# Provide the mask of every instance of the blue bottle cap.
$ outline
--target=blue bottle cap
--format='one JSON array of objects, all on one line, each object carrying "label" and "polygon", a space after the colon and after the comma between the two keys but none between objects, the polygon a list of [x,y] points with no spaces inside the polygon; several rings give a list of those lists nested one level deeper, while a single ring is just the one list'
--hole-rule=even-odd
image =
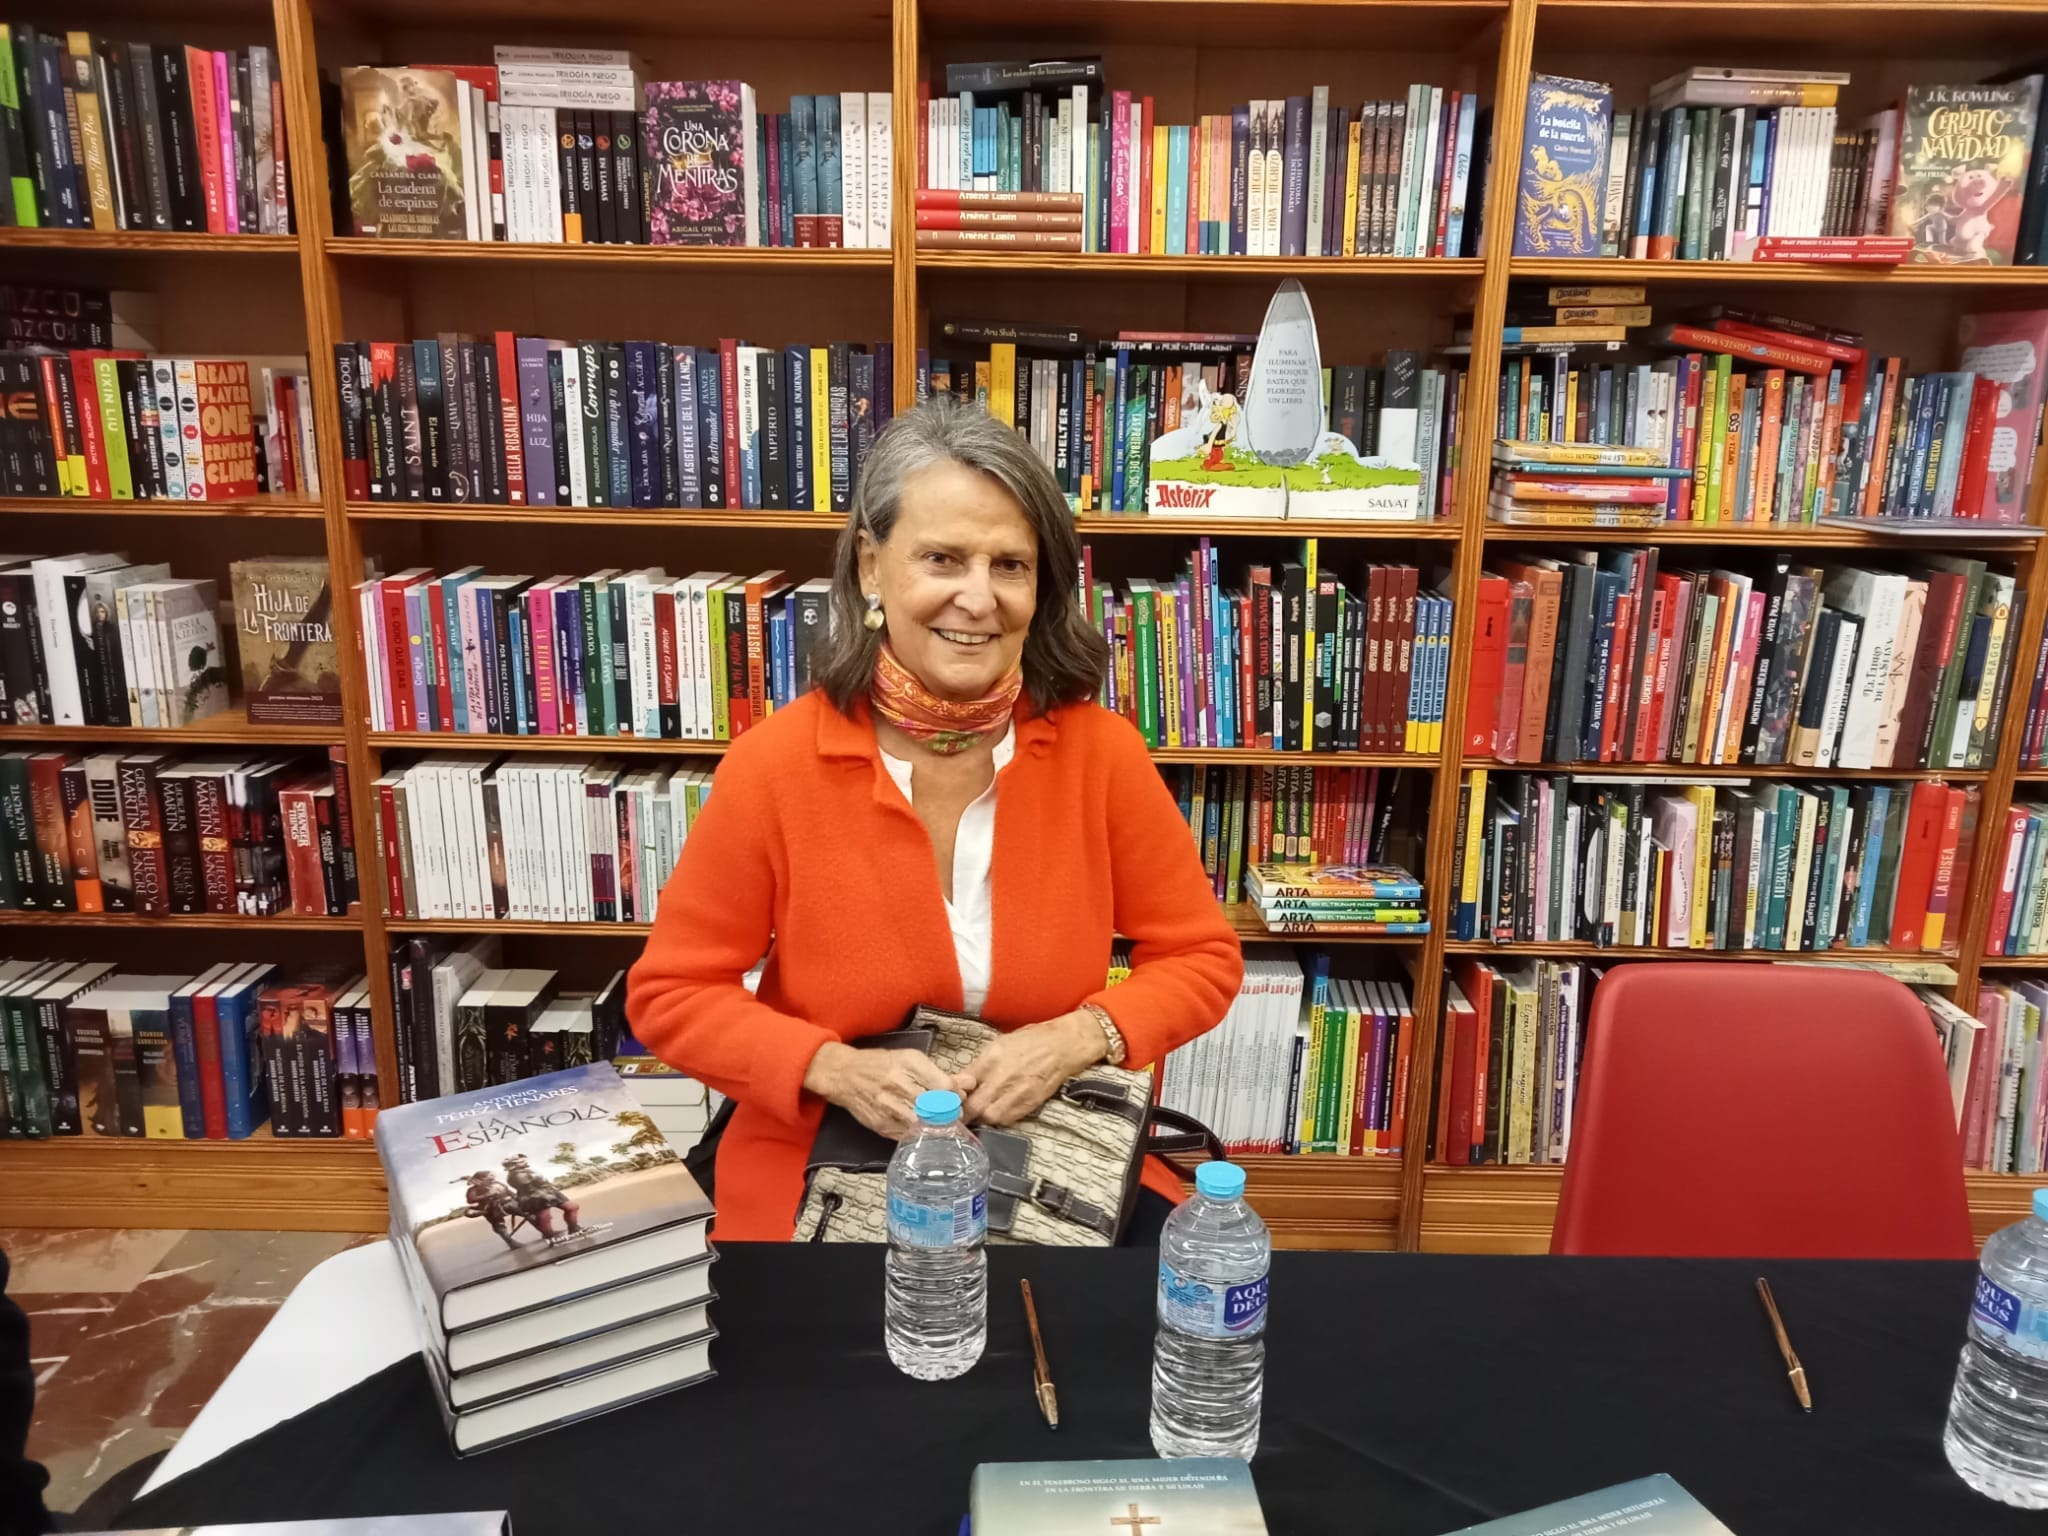
[{"label": "blue bottle cap", "polygon": [[1210,1161],[1199,1165],[1196,1175],[1196,1185],[1199,1192],[1210,1198],[1224,1200],[1235,1199],[1242,1195],[1245,1187],[1245,1174],[1240,1167],[1225,1161]]},{"label": "blue bottle cap", "polygon": [[2048,1188],[2034,1190],[2032,1194],[2032,1209],[2035,1216],[2044,1221],[2048,1221]]},{"label": "blue bottle cap", "polygon": [[929,1090],[918,1094],[914,1106],[917,1119],[923,1124],[941,1126],[955,1123],[961,1115],[961,1100],[958,1093],[948,1090]]}]

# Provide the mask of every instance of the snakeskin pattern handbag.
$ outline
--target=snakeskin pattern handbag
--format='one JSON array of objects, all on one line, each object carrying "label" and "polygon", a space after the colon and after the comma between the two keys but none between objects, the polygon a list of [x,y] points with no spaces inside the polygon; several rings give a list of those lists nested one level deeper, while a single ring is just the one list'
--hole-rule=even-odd
[{"label": "snakeskin pattern handbag", "polygon": [[[1144,1158],[1151,1153],[1225,1155],[1217,1137],[1194,1120],[1151,1103],[1151,1075],[1098,1063],[1068,1081],[1037,1111],[1008,1127],[977,1127],[975,1132],[991,1159],[987,1239],[992,1243],[1112,1247],[1122,1235],[1134,1209]],[[864,1128],[847,1110],[830,1107],[813,1146],[795,1232],[798,1241],[885,1242],[886,1170],[897,1143]],[[919,1006],[900,1030],[852,1043],[864,1048],[922,1049],[947,1073],[961,1071],[1000,1031],[970,1016]]]}]

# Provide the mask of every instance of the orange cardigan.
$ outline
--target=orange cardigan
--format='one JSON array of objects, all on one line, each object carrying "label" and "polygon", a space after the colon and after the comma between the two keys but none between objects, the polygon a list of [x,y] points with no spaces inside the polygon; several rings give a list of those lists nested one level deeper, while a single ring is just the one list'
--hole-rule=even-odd
[{"label": "orange cardigan", "polygon": [[[865,700],[849,719],[815,691],[741,736],[726,757],[662,895],[651,939],[628,978],[627,1007],[635,1035],[656,1055],[737,1101],[717,1162],[718,1236],[787,1241],[800,1203],[807,1154],[825,1105],[801,1085],[818,1046],[893,1029],[918,1002],[958,1009],[961,985],[930,837],[884,768]],[[1127,1065],[1143,1068],[1221,1021],[1242,979],[1241,945],[1220,911],[1184,821],[1133,727],[1113,713],[1086,703],[1028,718],[1020,704],[1013,759],[999,774],[992,868],[993,958],[984,1018],[1004,1029],[1050,1019],[1092,1000],[1108,1010],[1128,1044]],[[1113,934],[1131,940],[1133,973],[1113,990],[1105,985]],[[1178,1199],[1172,1178],[1153,1163],[1146,1183]],[[758,997],[748,994],[741,977],[766,953]]]}]

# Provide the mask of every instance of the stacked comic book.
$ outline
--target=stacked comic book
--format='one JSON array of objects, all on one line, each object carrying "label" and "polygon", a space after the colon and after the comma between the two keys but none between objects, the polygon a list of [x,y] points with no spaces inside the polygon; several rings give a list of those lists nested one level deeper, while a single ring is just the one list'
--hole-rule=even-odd
[{"label": "stacked comic book", "polygon": [[1421,883],[1406,869],[1393,865],[1303,862],[1254,864],[1248,872],[1247,890],[1269,932],[1285,934],[1427,934],[1428,924]]},{"label": "stacked comic book", "polygon": [[393,1108],[382,1113],[375,1131],[392,1201],[392,1237],[418,1311],[426,1361],[457,1455],[482,1450],[710,1378],[710,1201],[608,1062]]}]

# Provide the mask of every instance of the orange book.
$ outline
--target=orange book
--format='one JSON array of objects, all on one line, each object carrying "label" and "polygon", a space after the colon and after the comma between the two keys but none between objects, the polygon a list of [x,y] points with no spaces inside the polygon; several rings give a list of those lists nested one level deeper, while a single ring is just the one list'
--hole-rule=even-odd
[{"label": "orange book", "polygon": [[1772,367],[1763,376],[1763,396],[1758,444],[1749,515],[1751,521],[1770,521],[1776,488],[1776,474],[1782,427],[1785,376],[1783,370]]},{"label": "orange book", "polygon": [[1732,635],[1737,614],[1736,592],[1732,582],[1717,574],[1713,579],[1713,587],[1720,600],[1710,656],[1708,677],[1704,696],[1704,711],[1695,761],[1703,764],[1715,762],[1714,741],[1717,711],[1728,676]]},{"label": "orange book", "polygon": [[[1132,248],[1139,253],[1151,253],[1153,249],[1151,237],[1151,216],[1153,179],[1155,174],[1153,133],[1154,125],[1154,98],[1142,97],[1139,143],[1134,146],[1135,173],[1137,178],[1137,228],[1133,232]],[[1164,174],[1164,167],[1158,167],[1158,174]]]},{"label": "orange book", "polygon": [[1820,515],[1826,515],[1832,503],[1844,402],[1847,397],[1838,387],[1829,389],[1818,442],[1819,459],[1816,489],[1816,500]]},{"label": "orange book", "polygon": [[1889,944],[1896,951],[1921,951],[1939,856],[1948,817],[1950,786],[1926,780],[1913,786],[1898,864]]},{"label": "orange book", "polygon": [[1748,377],[1740,372],[1731,373],[1728,390],[1727,417],[1719,519],[1724,522],[1732,520],[1739,510],[1735,506],[1742,439],[1742,417]]},{"label": "orange book", "polygon": [[1386,988],[1397,1008],[1397,1020],[1392,1078],[1392,1099],[1389,1129],[1381,1133],[1381,1149],[1391,1155],[1399,1155],[1405,1147],[1406,1106],[1410,1077],[1414,1015],[1406,988],[1396,983]]},{"label": "orange book", "polygon": [[1946,924],[1952,906],[1957,885],[1958,849],[1969,792],[1960,787],[1948,787],[1935,854],[1934,870],[1926,908],[1926,918],[1920,945],[1922,952],[1938,952],[1943,948]]},{"label": "orange book", "polygon": [[784,572],[778,569],[763,571],[744,583],[745,648],[748,689],[747,707],[751,719],[758,724],[771,711],[766,675],[767,649],[764,609],[765,600],[785,587]]},{"label": "orange book", "polygon": [[1901,359],[1896,356],[1887,357],[1872,452],[1869,456],[1869,469],[1860,510],[1862,516],[1877,516],[1882,510],[1882,491],[1886,479],[1894,413],[1901,369]]}]

